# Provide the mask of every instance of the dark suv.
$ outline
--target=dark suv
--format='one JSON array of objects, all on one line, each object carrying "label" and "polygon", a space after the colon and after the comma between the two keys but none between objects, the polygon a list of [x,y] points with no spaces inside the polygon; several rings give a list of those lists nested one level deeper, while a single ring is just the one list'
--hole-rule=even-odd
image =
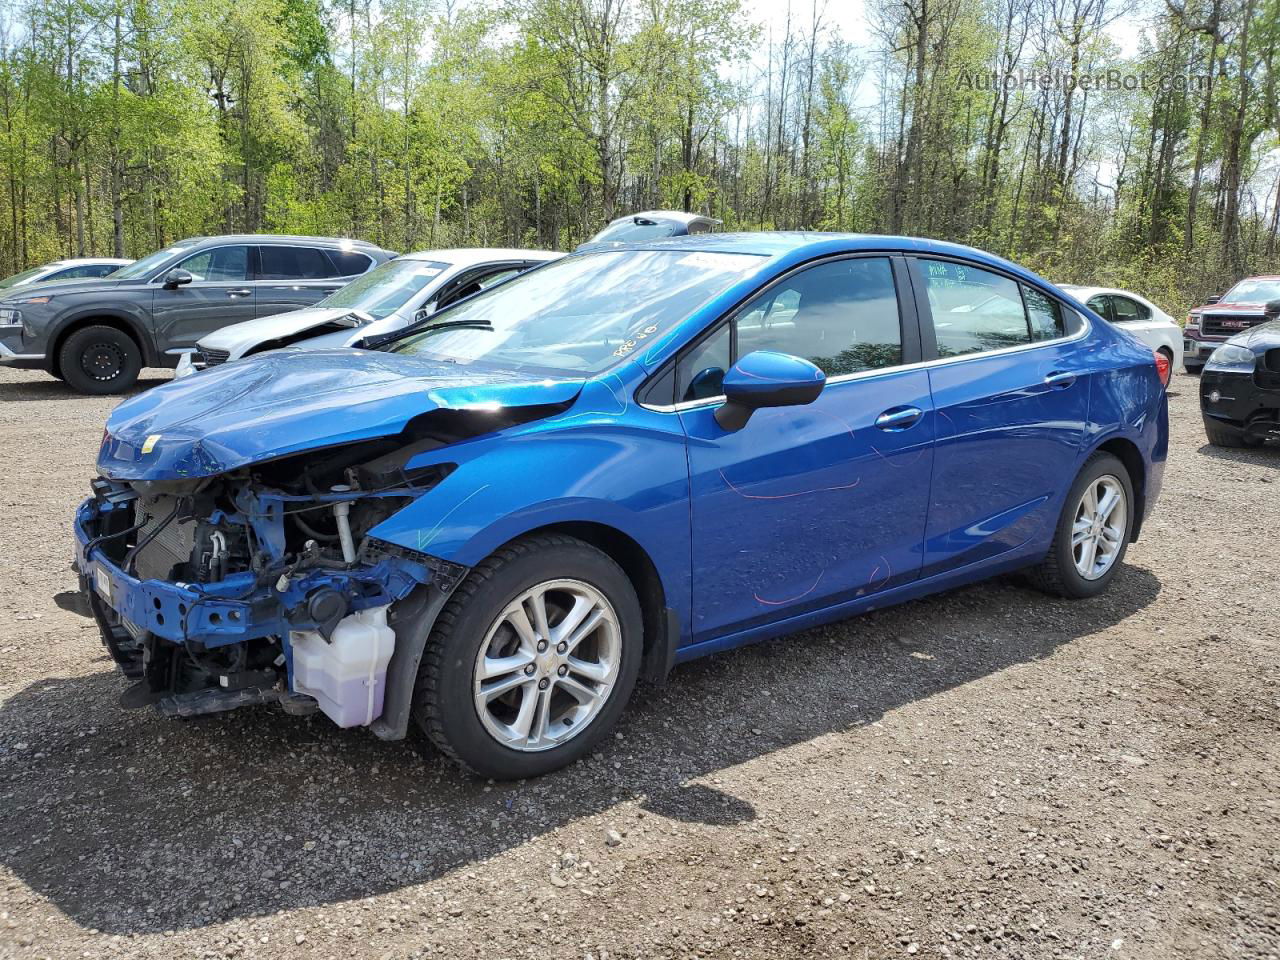
[{"label": "dark suv", "polygon": [[105,278],[16,290],[0,299],[0,365],[48,371],[82,393],[120,393],[135,384],[142,366],[173,366],[204,335],[220,327],[311,305],[395,254],[361,241],[305,237],[245,235],[192,238],[157,251]]}]

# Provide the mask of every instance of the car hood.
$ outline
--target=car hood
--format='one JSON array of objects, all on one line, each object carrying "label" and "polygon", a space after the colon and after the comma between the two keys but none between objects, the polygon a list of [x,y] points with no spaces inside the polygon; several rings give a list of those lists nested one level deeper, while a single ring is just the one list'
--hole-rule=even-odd
[{"label": "car hood", "polygon": [[1231,313],[1260,314],[1264,313],[1266,302],[1253,303],[1239,302],[1221,303],[1209,304],[1194,308],[1193,313]]},{"label": "car hood", "polygon": [[0,304],[10,298],[23,298],[47,294],[51,296],[63,297],[78,294],[100,294],[104,289],[125,286],[134,286],[144,289],[147,285],[141,281],[113,280],[109,276],[104,278],[46,280],[0,289]]},{"label": "car hood", "polygon": [[298,334],[348,316],[358,316],[363,323],[368,317],[349,308],[331,307],[327,308],[305,308],[258,318],[220,328],[201,338],[196,344],[200,350],[223,350],[235,356],[241,350],[267,341]]},{"label": "car hood", "polygon": [[158,386],[120,404],[110,415],[97,466],[104,475],[121,480],[171,480],[212,476],[250,464],[302,451],[399,433],[412,418],[436,409],[501,408],[570,403],[581,390],[582,379],[548,379],[514,371],[468,367],[418,357],[351,349],[288,353],[267,353]]},{"label": "car hood", "polygon": [[1261,353],[1280,346],[1280,321],[1272,321],[1256,326],[1233,336],[1225,342],[1245,347],[1257,353]]}]

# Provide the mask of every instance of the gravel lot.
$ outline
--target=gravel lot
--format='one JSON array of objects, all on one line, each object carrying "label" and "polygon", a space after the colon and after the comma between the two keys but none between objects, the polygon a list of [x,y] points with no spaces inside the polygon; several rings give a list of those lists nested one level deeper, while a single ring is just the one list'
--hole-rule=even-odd
[{"label": "gravel lot", "polygon": [[416,739],[398,745],[260,708],[186,723],[116,706],[123,686],[75,601],[69,520],[89,481],[110,399],[81,398],[42,374],[0,371],[0,507],[0,655],[0,957],[761,957],[1280,957],[1280,612],[1276,598],[1280,521],[1280,450],[1221,452],[1205,445],[1192,378],[1179,374],[1172,388],[1174,442],[1162,501],[1109,594],[1087,603],[1054,600],[1002,579],[679,668],[663,690],[642,689],[614,739],[590,761],[539,781],[497,786],[461,776]]}]

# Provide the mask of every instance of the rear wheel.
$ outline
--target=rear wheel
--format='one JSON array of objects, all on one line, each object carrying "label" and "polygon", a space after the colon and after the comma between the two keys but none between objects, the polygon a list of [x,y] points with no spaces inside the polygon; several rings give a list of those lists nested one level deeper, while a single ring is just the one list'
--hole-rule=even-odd
[{"label": "rear wheel", "polygon": [[1246,434],[1244,430],[1231,424],[1224,423],[1212,417],[1204,416],[1203,421],[1207,437],[1211,445],[1228,448],[1245,448],[1259,446],[1261,441]]},{"label": "rear wheel", "polygon": [[58,367],[61,377],[74,389],[83,393],[103,395],[123,392],[136,384],[142,365],[142,355],[137,343],[127,334],[113,327],[102,325],[92,325],[73,332],[65,341],[58,355]]},{"label": "rear wheel", "polygon": [[480,775],[497,779],[516,779],[540,775],[569,764],[587,753],[614,726],[635,686],[642,648],[642,619],[638,600],[629,579],[611,558],[590,545],[566,536],[548,535],[524,539],[498,551],[470,572],[437,618],[421,667],[413,715],[434,745],[460,765]]},{"label": "rear wheel", "polygon": [[1135,504],[1131,479],[1124,464],[1110,453],[1097,453],[1088,460],[1070,489],[1057,525],[1053,542],[1044,560],[1032,572],[1032,578],[1044,591],[1071,598],[1086,598],[1102,593],[1116,574],[1126,551],[1133,525]]}]

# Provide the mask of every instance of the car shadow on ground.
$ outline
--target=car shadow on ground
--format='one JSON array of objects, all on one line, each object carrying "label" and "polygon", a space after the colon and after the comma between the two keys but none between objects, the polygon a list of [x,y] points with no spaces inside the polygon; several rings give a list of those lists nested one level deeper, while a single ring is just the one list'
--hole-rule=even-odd
[{"label": "car shadow on ground", "polygon": [[[15,402],[61,400],[100,401],[105,398],[100,395],[86,394],[74,390],[63,381],[50,375],[43,375],[39,378],[12,382],[0,383],[0,403]],[[147,375],[139,379],[136,385],[125,392],[118,395],[117,399],[122,400],[150,388],[169,381],[172,377],[161,375]],[[108,396],[104,399],[110,400],[112,396]]]},{"label": "car shadow on ground", "polygon": [[125,712],[116,703],[126,683],[108,668],[88,675],[41,680],[9,696],[0,711],[0,859],[19,879],[83,927],[124,934],[188,928],[395,891],[488,858],[578,819],[602,814],[601,835],[619,801],[633,800],[659,816],[731,829],[757,816],[751,804],[704,781],[723,769],[829,733],[855,731],[903,705],[1055,653],[1059,647],[1112,626],[1156,600],[1161,584],[1150,571],[1129,565],[1101,598],[1078,602],[1050,599],[1004,578],[685,665],[661,688],[640,688],[619,729],[592,758],[537,781],[495,785],[461,774],[416,739],[386,744],[359,730],[340,731],[322,717],[295,719],[261,707],[189,722],[165,721],[149,710]]},{"label": "car shadow on ground", "polygon": [[1235,448],[1221,447],[1206,443],[1198,448],[1197,453],[1211,459],[1276,469],[1280,468],[1280,444],[1267,442],[1260,446],[1247,448]]}]

